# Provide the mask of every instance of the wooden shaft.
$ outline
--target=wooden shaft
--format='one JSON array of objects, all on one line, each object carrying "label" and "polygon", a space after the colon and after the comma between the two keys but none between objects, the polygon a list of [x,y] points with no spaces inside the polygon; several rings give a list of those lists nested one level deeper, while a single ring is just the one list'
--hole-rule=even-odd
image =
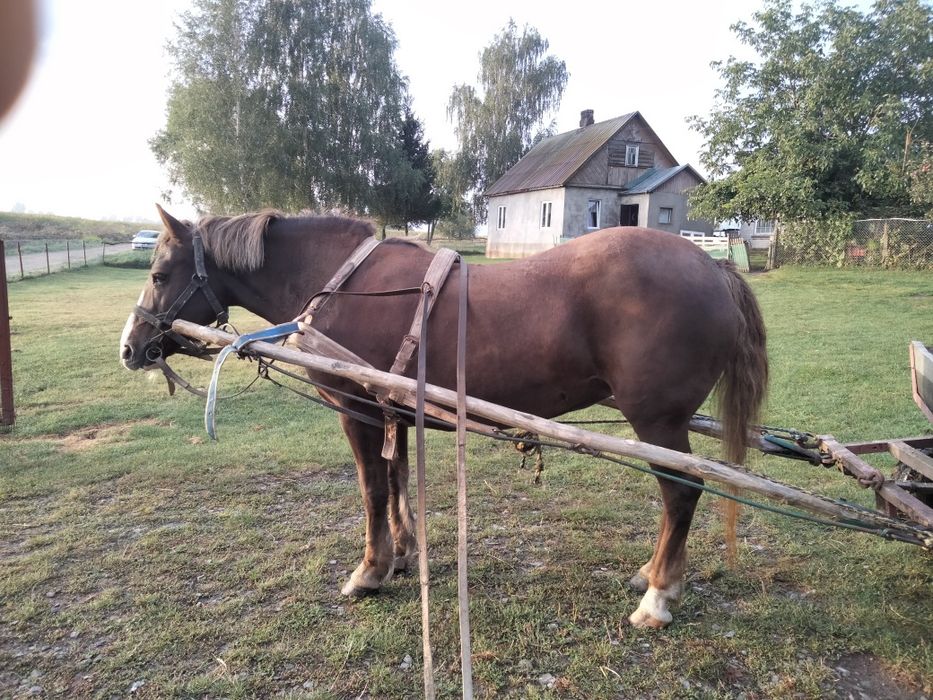
[{"label": "wooden shaft", "polygon": [[[900,511],[907,514],[918,523],[925,527],[933,528],[933,511],[918,499],[889,481],[885,481],[876,491],[879,497]],[[820,436],[821,448],[827,451],[851,473],[858,478],[871,481],[877,471],[845,447],[836,441],[832,435]]]},{"label": "wooden shaft", "polygon": [[0,425],[7,426],[12,426],[15,420],[11,343],[11,333],[6,272],[6,262],[4,241],[0,238]]},{"label": "wooden shaft", "polygon": [[[853,518],[853,510],[789,486],[763,478],[739,468],[697,456],[633,440],[605,435],[562,424],[475,398],[467,396],[467,412],[496,424],[513,426],[588,449],[640,460],[675,470],[699,478],[728,485],[830,518]],[[263,342],[256,342],[250,345],[256,352],[295,365],[349,379],[363,385],[383,387],[406,394],[415,394],[415,380],[306,353]],[[173,324],[174,331],[214,344],[226,345],[235,341],[235,336],[218,329],[205,327],[177,319]],[[450,407],[456,407],[456,392],[428,384],[425,392],[428,400]],[[924,521],[925,527],[933,524]]]}]

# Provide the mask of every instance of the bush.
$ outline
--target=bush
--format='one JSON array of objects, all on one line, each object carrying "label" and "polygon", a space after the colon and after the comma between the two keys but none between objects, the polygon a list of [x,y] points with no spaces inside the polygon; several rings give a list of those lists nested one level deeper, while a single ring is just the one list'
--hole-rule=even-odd
[{"label": "bush", "polygon": [[843,267],[847,259],[846,252],[852,236],[852,225],[855,217],[847,214],[832,218],[781,223],[778,237],[780,264],[793,264]]},{"label": "bush", "polygon": [[434,236],[439,238],[443,238],[461,240],[473,239],[475,236],[476,223],[471,215],[464,213],[455,213],[448,217],[438,222],[435,229]]}]

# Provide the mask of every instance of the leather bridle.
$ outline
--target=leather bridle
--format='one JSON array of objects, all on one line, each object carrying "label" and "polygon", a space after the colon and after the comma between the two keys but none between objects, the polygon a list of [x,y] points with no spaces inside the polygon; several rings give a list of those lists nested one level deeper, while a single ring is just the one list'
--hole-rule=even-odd
[{"label": "leather bridle", "polygon": [[189,283],[165,312],[154,313],[138,305],[134,306],[134,315],[153,326],[158,332],[145,345],[144,354],[147,361],[160,368],[168,381],[171,393],[175,383],[200,396],[206,395],[195,389],[177,375],[164,361],[162,344],[163,338],[168,337],[178,345],[180,353],[203,359],[207,359],[217,352],[209,350],[206,344],[194,341],[172,330],[172,323],[191,298],[199,291],[203,294],[216,315],[214,323],[218,326],[226,325],[230,313],[221,303],[209,284],[205,263],[203,241],[200,232],[194,232],[192,236],[195,270]]}]

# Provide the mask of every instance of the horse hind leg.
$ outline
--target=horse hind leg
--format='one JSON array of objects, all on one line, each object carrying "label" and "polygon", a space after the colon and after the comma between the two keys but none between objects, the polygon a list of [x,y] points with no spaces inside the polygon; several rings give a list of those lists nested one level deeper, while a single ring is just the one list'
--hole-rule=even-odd
[{"label": "horse hind leg", "polygon": [[[694,487],[658,477],[661,492],[663,509],[659,534],[653,556],[632,580],[632,585],[645,593],[637,609],[630,615],[629,620],[635,627],[666,627],[672,620],[670,605],[681,598],[683,590],[683,578],[686,566],[686,542],[698,499],[701,492]],[[643,441],[684,452],[690,452],[686,421],[674,427],[667,425],[633,425],[639,437]],[[655,470],[668,473],[673,472],[657,465],[651,465]],[[698,483],[703,481],[685,477]]]},{"label": "horse hind leg", "polygon": [[394,460],[390,460],[388,467],[389,509],[389,521],[394,547],[394,571],[398,573],[407,570],[417,552],[414,518],[410,505],[408,486],[409,476],[408,445],[408,429],[399,424],[397,437],[398,457]]}]

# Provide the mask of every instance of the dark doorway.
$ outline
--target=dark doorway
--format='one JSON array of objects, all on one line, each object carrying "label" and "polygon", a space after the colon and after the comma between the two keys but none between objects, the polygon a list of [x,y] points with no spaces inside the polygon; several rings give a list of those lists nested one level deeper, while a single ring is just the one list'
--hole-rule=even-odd
[{"label": "dark doorway", "polygon": [[638,212],[639,206],[636,204],[627,204],[625,205],[621,205],[620,216],[620,226],[638,226]]}]

